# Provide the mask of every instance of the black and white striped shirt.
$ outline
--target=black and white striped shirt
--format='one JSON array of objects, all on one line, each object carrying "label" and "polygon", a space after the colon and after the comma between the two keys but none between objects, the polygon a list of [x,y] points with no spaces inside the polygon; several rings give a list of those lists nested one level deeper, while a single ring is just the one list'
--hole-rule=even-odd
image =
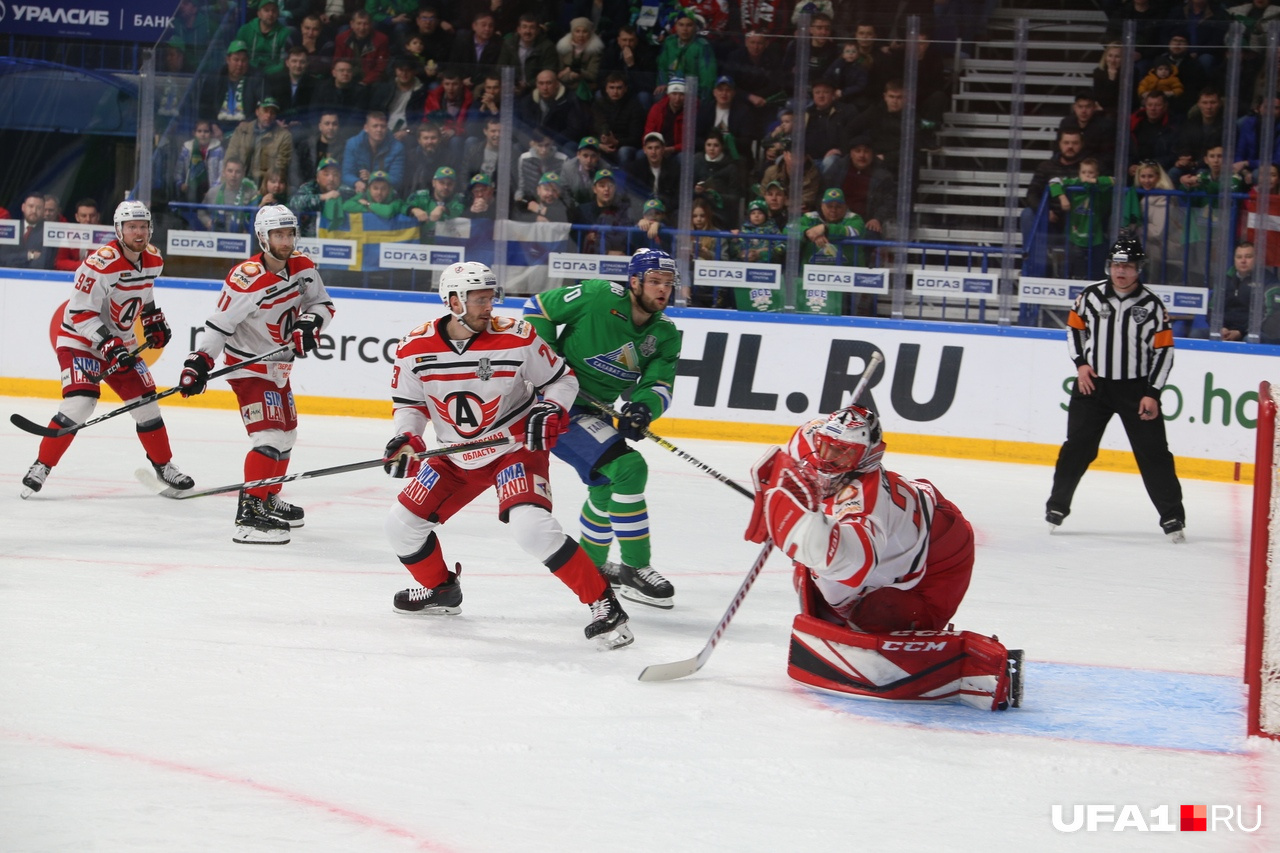
[{"label": "black and white striped shirt", "polygon": [[1159,297],[1142,285],[1123,298],[1116,292],[1108,279],[1088,286],[1080,293],[1068,318],[1070,355],[1077,367],[1088,363],[1100,378],[1114,380],[1144,379],[1156,394],[1167,381],[1173,362],[1173,336],[1166,310]]}]

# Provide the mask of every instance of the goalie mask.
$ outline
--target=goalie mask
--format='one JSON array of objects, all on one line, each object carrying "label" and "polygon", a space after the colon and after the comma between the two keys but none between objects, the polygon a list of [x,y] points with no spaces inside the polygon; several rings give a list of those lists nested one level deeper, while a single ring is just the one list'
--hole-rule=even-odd
[{"label": "goalie mask", "polygon": [[151,239],[153,234],[152,216],[148,208],[143,202],[135,200],[125,200],[118,205],[113,215],[113,222],[117,238],[123,241],[123,226],[126,221],[146,221],[148,230],[148,243]]},{"label": "goalie mask", "polygon": [[885,450],[881,427],[875,413],[859,406],[851,405],[830,414],[825,422],[811,432],[810,439],[813,448],[804,461],[826,477],[833,478],[850,473],[871,472],[879,467]]}]

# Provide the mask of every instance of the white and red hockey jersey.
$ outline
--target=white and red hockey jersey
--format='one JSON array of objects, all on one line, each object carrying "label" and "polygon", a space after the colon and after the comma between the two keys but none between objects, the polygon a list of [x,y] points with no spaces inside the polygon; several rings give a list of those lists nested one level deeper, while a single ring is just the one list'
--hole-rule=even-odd
[{"label": "white and red hockey jersey", "polygon": [[[821,515],[813,515],[811,527],[794,535],[798,547],[793,559],[807,567],[823,598],[845,619],[860,597],[881,587],[914,588],[926,575],[933,515],[940,501],[946,501],[927,480],[911,480],[884,468],[847,479],[834,494],[822,500]],[[812,449],[810,435],[828,420],[820,417],[799,428],[788,443],[787,453],[796,459],[805,459]]]},{"label": "white and red hockey jersey", "polygon": [[[322,330],[332,319],[336,311],[313,261],[300,253],[294,252],[280,275],[270,272],[260,253],[234,267],[227,276],[219,296],[216,313],[208,318],[197,349],[215,357],[225,352],[224,361],[229,366],[268,352],[290,342],[295,322],[301,314],[313,313],[320,317]],[[294,353],[290,351],[228,374],[229,379],[254,377],[271,379],[279,387],[285,386],[291,370]]]},{"label": "white and red hockey jersey", "polygon": [[136,264],[128,260],[118,242],[113,240],[87,256],[74,273],[74,291],[65,309],[56,345],[97,353],[99,344],[111,337],[119,337],[130,350],[137,346],[134,322],[143,312],[143,307],[154,303],[153,282],[163,271],[163,259],[155,247],[148,244]]},{"label": "white and red hockey jersey", "polygon": [[537,335],[527,321],[494,316],[488,328],[464,341],[452,341],[443,332],[448,316],[419,326],[399,343],[392,375],[395,432],[422,434],[429,420],[440,443],[452,444],[506,436],[517,438],[517,442],[452,455],[448,458],[464,469],[480,468],[499,455],[520,447],[524,421],[539,395],[568,411],[577,395],[578,381],[565,360]]}]

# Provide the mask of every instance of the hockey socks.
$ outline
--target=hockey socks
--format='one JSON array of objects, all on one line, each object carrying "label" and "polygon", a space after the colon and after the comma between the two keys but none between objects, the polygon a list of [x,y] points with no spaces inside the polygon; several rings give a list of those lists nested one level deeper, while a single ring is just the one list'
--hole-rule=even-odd
[{"label": "hockey socks", "polygon": [[428,589],[432,589],[448,581],[448,569],[443,557],[436,535],[433,530],[420,550],[412,555],[399,557],[401,562],[419,584]]},{"label": "hockey socks", "polygon": [[583,604],[591,605],[604,597],[609,586],[590,556],[576,543],[566,535],[563,546],[544,562],[556,577],[572,590]]},{"label": "hockey socks", "polygon": [[[259,448],[254,448],[247,453],[244,464],[244,480],[248,482],[275,477],[279,461],[275,456],[264,453]],[[270,492],[270,487],[260,487],[245,491],[250,495],[265,500]]]},{"label": "hockey socks", "polygon": [[138,438],[152,464],[162,467],[172,460],[172,453],[166,427],[162,420],[157,419],[144,424],[140,423],[136,427]]}]

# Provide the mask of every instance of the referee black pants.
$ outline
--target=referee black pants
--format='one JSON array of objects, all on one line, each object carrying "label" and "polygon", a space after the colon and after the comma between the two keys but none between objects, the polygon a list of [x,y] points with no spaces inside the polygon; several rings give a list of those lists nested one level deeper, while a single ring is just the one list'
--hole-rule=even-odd
[{"label": "referee black pants", "polygon": [[1096,458],[1105,429],[1113,414],[1118,415],[1128,436],[1145,488],[1163,523],[1170,520],[1185,521],[1181,487],[1176,474],[1174,458],[1168,448],[1163,416],[1145,422],[1138,415],[1139,404],[1147,386],[1144,380],[1111,380],[1096,378],[1094,394],[1084,395],[1073,387],[1068,410],[1067,438],[1058,455],[1051,494],[1045,508],[1068,514],[1076,488],[1089,466]]}]

